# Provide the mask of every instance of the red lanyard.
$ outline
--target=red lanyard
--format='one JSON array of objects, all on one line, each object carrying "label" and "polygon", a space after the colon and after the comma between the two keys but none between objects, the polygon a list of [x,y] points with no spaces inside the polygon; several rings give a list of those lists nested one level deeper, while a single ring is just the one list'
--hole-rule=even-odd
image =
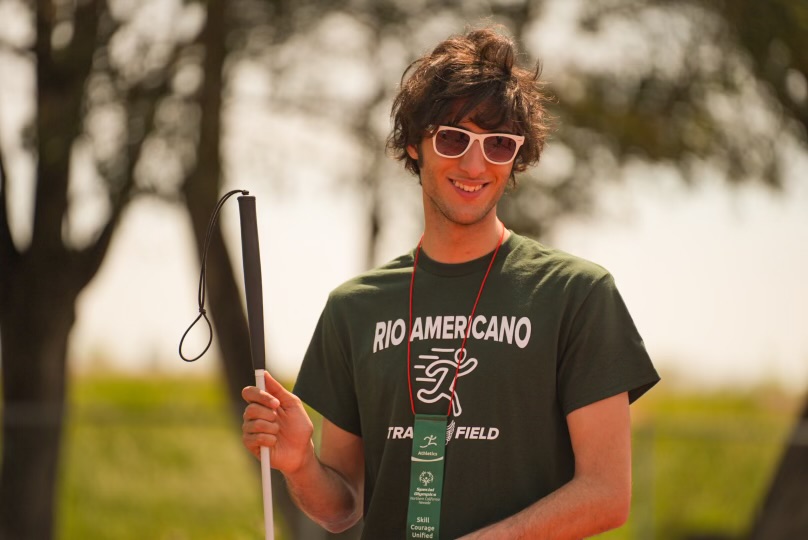
[{"label": "red lanyard", "polygon": [[[451,386],[452,389],[447,416],[451,415],[452,408],[455,395],[457,381],[461,364],[465,360],[466,352],[465,346],[469,335],[476,309],[490,272],[504,238],[505,232],[505,228],[502,224],[502,231],[497,245],[492,256],[476,297],[466,328],[465,335],[461,344],[460,354],[458,356],[455,374]],[[423,238],[422,236],[415,251],[413,268],[409,291],[409,329],[407,343],[407,373],[410,403],[413,414],[416,415],[412,388],[411,369],[411,349],[413,321],[413,294],[416,271]]]}]

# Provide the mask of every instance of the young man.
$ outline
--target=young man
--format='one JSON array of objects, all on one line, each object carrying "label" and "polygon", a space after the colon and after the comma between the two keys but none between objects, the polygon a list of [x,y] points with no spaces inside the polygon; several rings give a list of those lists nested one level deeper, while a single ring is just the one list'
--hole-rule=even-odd
[{"label": "young man", "polygon": [[[341,531],[364,519],[364,539],[428,538],[580,538],[622,525],[630,507],[631,480],[629,404],[659,380],[611,276],[603,268],[509,232],[497,218],[496,205],[515,173],[538,161],[548,129],[538,68],[532,72],[515,66],[513,42],[493,30],[485,29],[450,38],[411,66],[393,106],[394,130],[388,145],[409,170],[419,175],[423,193],[425,227],[422,240],[414,250],[333,290],[315,331],[292,395],[266,375],[267,392],[246,387],[243,444],[256,456],[261,445],[270,446],[272,466],[283,472],[295,500],[308,515],[330,531]],[[312,440],[313,428],[300,400],[323,414],[320,453],[316,456]]]}]

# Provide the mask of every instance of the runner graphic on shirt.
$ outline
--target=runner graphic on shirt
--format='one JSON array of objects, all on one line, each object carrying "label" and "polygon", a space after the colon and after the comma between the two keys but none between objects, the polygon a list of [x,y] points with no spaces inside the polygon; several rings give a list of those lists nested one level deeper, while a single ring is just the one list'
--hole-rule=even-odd
[{"label": "runner graphic on shirt", "polygon": [[[415,370],[423,370],[423,374],[415,378],[415,382],[428,383],[429,387],[418,390],[416,394],[420,402],[430,404],[444,399],[448,401],[451,397],[452,387],[452,381],[454,377],[458,361],[462,361],[458,375],[458,379],[473,371],[478,366],[478,360],[474,358],[463,359],[461,349],[445,348],[432,348],[428,354],[422,354],[418,356],[419,363],[413,366]],[[459,392],[455,392],[452,408],[453,417],[459,417],[462,413],[462,409]]]}]

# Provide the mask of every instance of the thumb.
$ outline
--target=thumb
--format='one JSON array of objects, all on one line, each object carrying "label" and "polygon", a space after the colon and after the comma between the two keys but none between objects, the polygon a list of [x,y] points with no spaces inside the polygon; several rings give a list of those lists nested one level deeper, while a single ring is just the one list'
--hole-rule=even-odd
[{"label": "thumb", "polygon": [[264,380],[266,392],[272,395],[282,402],[294,397],[281,383],[276,380],[265,369],[264,374]]}]

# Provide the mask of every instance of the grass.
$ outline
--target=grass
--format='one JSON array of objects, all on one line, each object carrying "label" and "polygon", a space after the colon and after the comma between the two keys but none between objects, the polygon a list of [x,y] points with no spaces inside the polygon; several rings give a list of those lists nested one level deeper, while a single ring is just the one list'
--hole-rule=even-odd
[{"label": "grass", "polygon": [[[60,540],[98,539],[203,540],[258,540],[263,537],[259,476],[255,460],[241,447],[237,422],[228,416],[223,389],[216,380],[199,380],[191,384],[170,378],[128,378],[117,376],[91,376],[75,380],[71,392],[69,420],[65,436],[57,523]],[[599,538],[611,540],[682,539],[698,533],[739,537],[746,531],[764,495],[800,400],[772,390],[752,392],[721,392],[693,395],[654,390],[634,406],[634,507],[628,525]]]},{"label": "grass", "polygon": [[58,529],[61,540],[96,539],[212,540],[261,538],[262,516],[258,473],[252,459],[240,445],[238,427],[234,419],[228,417],[223,391],[214,381],[202,380],[192,383],[168,379],[131,379],[102,377],[81,379],[73,386],[70,419],[66,433],[59,500]]},{"label": "grass", "polygon": [[684,539],[690,537],[742,538],[747,533],[762,502],[792,426],[800,401],[796,396],[787,396],[776,390],[724,391],[707,394],[667,393],[656,389],[635,405],[633,433],[634,449],[634,494],[632,514],[628,524],[623,529],[600,536],[605,539]]}]

